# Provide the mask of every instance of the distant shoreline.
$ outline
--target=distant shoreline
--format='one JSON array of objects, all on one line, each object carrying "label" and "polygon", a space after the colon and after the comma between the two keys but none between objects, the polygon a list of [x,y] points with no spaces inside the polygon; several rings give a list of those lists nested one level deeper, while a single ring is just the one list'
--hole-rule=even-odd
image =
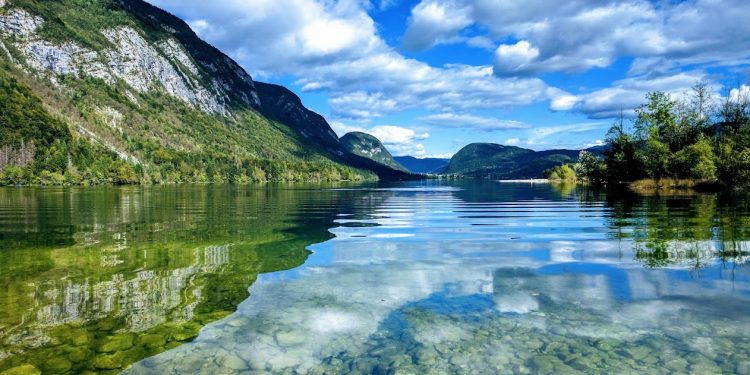
[{"label": "distant shoreline", "polygon": [[510,180],[497,180],[498,182],[503,183],[550,183],[550,179],[514,179]]}]

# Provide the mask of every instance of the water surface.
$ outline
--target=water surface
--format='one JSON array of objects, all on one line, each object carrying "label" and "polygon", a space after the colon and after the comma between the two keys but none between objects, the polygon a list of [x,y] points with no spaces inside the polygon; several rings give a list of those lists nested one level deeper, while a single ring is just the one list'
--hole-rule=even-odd
[{"label": "water surface", "polygon": [[750,225],[748,202],[709,195],[666,197],[613,196],[574,187],[483,182],[429,182],[374,186],[201,186],[54,190],[40,189],[0,189],[0,283],[0,369],[31,365],[48,373],[125,371],[132,374],[193,373],[493,373],[750,373],[750,274],[746,266]]}]

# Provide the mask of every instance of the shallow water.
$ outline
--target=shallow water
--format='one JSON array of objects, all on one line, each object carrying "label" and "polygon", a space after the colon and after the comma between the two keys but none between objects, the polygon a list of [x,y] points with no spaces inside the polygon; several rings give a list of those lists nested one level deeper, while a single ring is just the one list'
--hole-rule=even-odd
[{"label": "shallow water", "polygon": [[244,187],[204,186],[51,190],[47,189],[0,189],[0,370],[31,365],[48,373],[125,371],[130,374],[195,373],[474,373],[750,373],[750,273],[746,267],[750,235],[750,202],[721,199],[713,195],[672,197],[609,196],[574,187],[483,182],[426,182],[373,186]]}]

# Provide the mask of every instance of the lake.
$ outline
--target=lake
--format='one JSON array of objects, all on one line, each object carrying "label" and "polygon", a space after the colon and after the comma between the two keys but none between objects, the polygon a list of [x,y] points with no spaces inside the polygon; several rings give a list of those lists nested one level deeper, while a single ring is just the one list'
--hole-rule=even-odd
[{"label": "lake", "polygon": [[18,373],[43,373],[220,374],[263,372],[324,374],[563,373],[750,373],[750,200],[712,195],[650,196],[597,192],[584,187],[480,181],[423,181],[393,184],[356,185],[180,186],[76,188],[2,188],[0,197],[0,372],[11,368]]}]

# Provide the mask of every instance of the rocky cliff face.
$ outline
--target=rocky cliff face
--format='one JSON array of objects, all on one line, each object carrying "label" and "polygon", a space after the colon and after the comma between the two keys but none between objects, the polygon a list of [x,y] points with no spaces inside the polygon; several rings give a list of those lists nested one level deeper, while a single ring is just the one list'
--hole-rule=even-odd
[{"label": "rocky cliff face", "polygon": [[[77,78],[98,78],[111,85],[120,80],[135,92],[143,93],[153,89],[162,89],[170,95],[194,106],[207,113],[229,115],[232,98],[249,107],[258,107],[260,103],[250,76],[224,56],[215,61],[196,61],[175,37],[169,37],[159,42],[149,41],[136,29],[126,26],[104,29],[100,32],[112,46],[108,48],[97,51],[70,41],[59,42],[45,39],[39,32],[47,20],[20,8],[11,8],[0,15],[0,34],[3,38],[3,50],[10,56],[9,47],[20,52],[20,58],[14,61],[55,85],[59,85],[59,76],[71,76]],[[222,71],[232,71],[231,75],[212,75],[212,71],[219,71],[218,64],[224,64]],[[243,90],[235,91],[237,85]]]}]

